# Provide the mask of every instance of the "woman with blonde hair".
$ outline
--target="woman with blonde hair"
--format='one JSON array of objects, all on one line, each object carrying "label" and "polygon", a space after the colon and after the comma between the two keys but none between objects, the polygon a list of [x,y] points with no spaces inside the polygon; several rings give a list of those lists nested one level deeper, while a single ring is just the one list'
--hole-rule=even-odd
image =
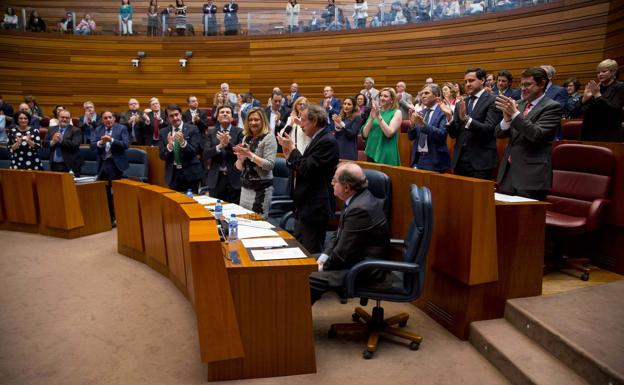
[{"label": "woman with blonde hair", "polygon": [[390,87],[386,87],[379,92],[379,101],[374,100],[368,120],[361,130],[362,136],[366,141],[365,151],[369,161],[391,165],[400,166],[400,160],[398,146],[398,134],[402,121],[402,114],[398,106],[396,91]]},{"label": "woman with blonde hair", "polygon": [[241,192],[239,205],[262,215],[266,219],[269,213],[269,209],[273,191],[273,171],[277,149],[276,137],[271,133],[267,117],[261,108],[254,107],[247,114],[243,131],[244,138],[241,143],[235,146],[233,150],[237,158],[235,169],[240,172],[241,186]]},{"label": "woman with blonde hair", "polygon": [[286,125],[280,132],[280,136],[285,133],[289,134],[293,141],[296,149],[303,153],[305,149],[311,141],[312,139],[305,134],[301,126],[301,113],[307,106],[309,102],[306,97],[299,97],[294,101],[291,113],[287,120]]},{"label": "woman with blonde hair", "polygon": [[455,104],[457,101],[457,92],[453,83],[449,82],[445,82],[442,88],[442,93],[443,97],[441,101],[441,102],[446,104],[450,106],[452,111],[453,109],[454,111]]},{"label": "woman with blonde hair", "polygon": [[228,99],[223,93],[219,91],[219,92],[215,93],[214,97],[213,98],[212,115],[211,115],[216,121],[216,114],[220,106],[226,105],[231,106]]}]

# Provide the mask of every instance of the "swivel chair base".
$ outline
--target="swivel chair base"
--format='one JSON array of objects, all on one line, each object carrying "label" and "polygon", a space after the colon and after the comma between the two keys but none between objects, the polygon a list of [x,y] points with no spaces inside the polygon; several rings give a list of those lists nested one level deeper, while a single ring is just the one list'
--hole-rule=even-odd
[{"label": "swivel chair base", "polygon": [[[423,338],[419,335],[399,329],[406,326],[409,315],[406,313],[401,313],[389,318],[384,319],[384,310],[380,305],[380,301],[377,301],[376,305],[373,309],[372,315],[362,308],[358,306],[352,316],[353,323],[332,324],[327,335],[331,338],[335,338],[338,332],[353,332],[368,333],[368,340],[366,348],[363,353],[363,358],[368,359],[372,358],[373,354],[377,350],[380,334],[384,333],[409,340],[411,341],[409,346],[411,350],[418,350],[421,342]],[[394,327],[397,323],[399,327]]]}]

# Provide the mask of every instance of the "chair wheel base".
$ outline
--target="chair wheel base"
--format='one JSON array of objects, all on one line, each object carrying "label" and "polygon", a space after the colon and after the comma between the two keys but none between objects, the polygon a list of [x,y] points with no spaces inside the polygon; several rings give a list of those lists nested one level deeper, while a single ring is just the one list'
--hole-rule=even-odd
[{"label": "chair wheel base", "polygon": [[361,318],[359,314],[355,313],[352,314],[352,319],[354,322],[358,322],[360,319]]},{"label": "chair wheel base", "polygon": [[585,272],[580,276],[580,279],[583,281],[588,281],[589,279],[589,273]]},{"label": "chair wheel base", "polygon": [[375,353],[367,350],[364,350],[363,353],[363,358],[366,359],[371,359],[373,356],[374,354]]},{"label": "chair wheel base", "polygon": [[409,348],[414,351],[420,350],[419,349],[420,343],[412,341],[409,345]]},{"label": "chair wheel base", "polygon": [[402,321],[398,323],[398,326],[402,328],[406,326],[407,324],[407,320],[403,321]]}]

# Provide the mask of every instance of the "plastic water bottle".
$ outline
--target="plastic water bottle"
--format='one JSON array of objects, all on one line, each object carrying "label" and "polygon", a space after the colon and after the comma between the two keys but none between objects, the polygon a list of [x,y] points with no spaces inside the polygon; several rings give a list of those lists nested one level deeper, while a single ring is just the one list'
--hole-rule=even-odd
[{"label": "plastic water bottle", "polygon": [[193,198],[193,194],[192,189],[188,189],[186,193],[186,196],[190,197],[188,198]]},{"label": "plastic water bottle", "polygon": [[221,218],[223,213],[223,209],[222,205],[221,200],[218,199],[216,202],[214,209],[214,214],[215,218],[219,219]]},{"label": "plastic water bottle", "polygon": [[240,260],[237,249],[238,233],[238,221],[235,214],[231,214],[228,224],[228,230],[229,228],[228,237],[228,248],[230,259],[233,264],[239,264]]}]

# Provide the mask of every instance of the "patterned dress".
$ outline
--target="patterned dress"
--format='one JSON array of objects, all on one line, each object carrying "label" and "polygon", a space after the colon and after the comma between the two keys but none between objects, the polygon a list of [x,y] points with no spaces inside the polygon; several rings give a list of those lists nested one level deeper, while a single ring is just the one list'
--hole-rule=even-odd
[{"label": "patterned dress", "polygon": [[[16,126],[9,129],[8,136],[9,141],[8,144],[11,155],[11,169],[39,170],[43,170],[41,162],[39,158],[39,151],[41,144],[40,134],[38,129],[29,127],[27,131],[22,131]],[[29,133],[34,143],[32,147],[28,145],[26,138]],[[11,148],[16,142],[20,142],[20,146],[15,150]]]},{"label": "patterned dress", "polygon": [[249,145],[249,148],[257,157],[262,158],[261,165],[257,165],[247,158],[243,163],[243,168],[241,171],[241,193],[239,205],[262,215],[266,219],[269,213],[269,209],[273,191],[273,176],[272,171],[275,161],[277,147],[277,143],[274,135],[270,134],[266,134],[258,137],[245,137],[243,142]]}]

